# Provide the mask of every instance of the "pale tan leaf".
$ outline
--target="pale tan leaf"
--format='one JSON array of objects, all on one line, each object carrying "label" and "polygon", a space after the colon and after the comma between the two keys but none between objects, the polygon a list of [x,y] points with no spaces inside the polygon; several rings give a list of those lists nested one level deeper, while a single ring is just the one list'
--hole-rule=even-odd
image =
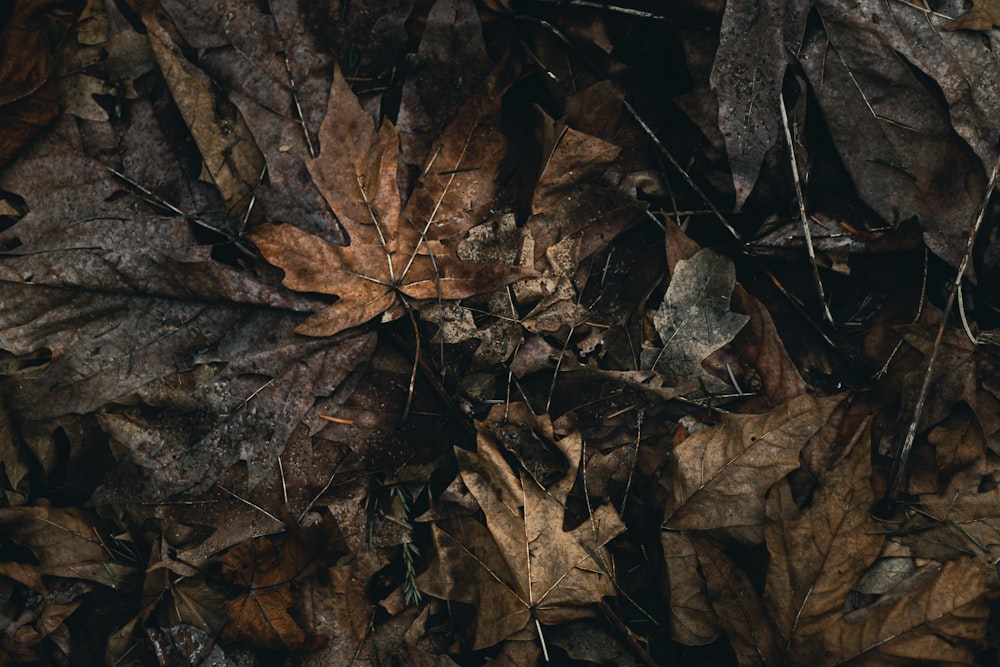
[{"label": "pale tan leaf", "polygon": [[725,389],[726,384],[702,368],[702,362],[711,354],[731,341],[743,329],[750,317],[730,311],[730,302],[735,284],[735,266],[730,259],[711,249],[701,249],[690,259],[677,262],[661,306],[652,318],[663,348],[656,351],[651,368],[667,370],[679,378],[695,377],[701,379],[709,390]]},{"label": "pale tan leaf", "polygon": [[698,431],[679,444],[673,452],[676,466],[671,486],[671,497],[666,509],[664,525],[674,529],[700,530],[759,526],[764,520],[764,496],[773,484],[799,466],[799,453],[803,445],[824,424],[840,400],[839,396],[820,398],[804,395],[778,406],[768,413],[761,415],[724,415],[718,425]]}]

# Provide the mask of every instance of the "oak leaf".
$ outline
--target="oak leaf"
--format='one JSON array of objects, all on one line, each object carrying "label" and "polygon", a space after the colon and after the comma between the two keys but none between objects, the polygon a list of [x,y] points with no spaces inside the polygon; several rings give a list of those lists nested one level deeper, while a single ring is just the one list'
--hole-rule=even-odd
[{"label": "oak leaf", "polygon": [[488,78],[481,93],[468,101],[439,139],[441,144],[405,207],[397,185],[399,141],[395,127],[386,120],[378,130],[339,71],[335,72],[326,115],[320,131],[321,154],[307,165],[313,179],[348,234],[349,246],[337,246],[288,224],[264,224],[248,234],[267,260],[285,270],[284,284],[294,290],[336,295],[340,300],[297,326],[297,333],[326,337],[384,314],[391,319],[401,312],[396,307],[413,299],[456,299],[490,291],[531,273],[522,267],[460,261],[454,253],[462,236],[492,204],[498,191],[493,177],[505,148],[495,123],[502,93],[499,69]]},{"label": "oak leaf", "polygon": [[[613,506],[599,506],[585,522],[570,530],[563,530],[566,497],[575,482],[583,446],[579,430],[553,442],[568,460],[567,474],[544,490],[526,471],[512,469],[494,439],[480,431],[476,453],[456,448],[462,480],[480,505],[486,518],[486,526],[469,517],[440,522],[432,528],[437,547],[434,560],[418,580],[421,590],[432,596],[476,605],[476,615],[472,625],[470,643],[474,649],[494,645],[535,622],[557,624],[594,615],[593,604],[616,592],[607,570],[611,563],[604,546],[625,528]],[[551,426],[545,418],[546,429],[540,435],[552,440]]]}]

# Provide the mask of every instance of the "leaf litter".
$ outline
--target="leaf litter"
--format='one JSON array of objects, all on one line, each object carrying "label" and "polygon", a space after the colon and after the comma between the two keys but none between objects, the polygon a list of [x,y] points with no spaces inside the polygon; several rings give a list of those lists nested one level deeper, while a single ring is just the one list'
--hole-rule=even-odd
[{"label": "leaf litter", "polygon": [[862,3],[851,12],[833,3],[680,3],[658,12],[582,3],[407,2],[287,3],[228,1],[222,13],[182,0],[118,3],[21,1],[0,12],[0,160],[0,626],[0,661],[12,664],[548,664],[986,664],[998,641],[989,616],[997,594],[997,465],[995,205],[989,201],[997,122],[992,3]]}]

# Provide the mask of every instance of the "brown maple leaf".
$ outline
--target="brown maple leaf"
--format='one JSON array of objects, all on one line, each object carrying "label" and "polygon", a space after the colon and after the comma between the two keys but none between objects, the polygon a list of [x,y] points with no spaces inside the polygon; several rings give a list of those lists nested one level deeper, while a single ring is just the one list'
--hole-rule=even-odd
[{"label": "brown maple leaf", "polygon": [[[572,530],[563,530],[566,498],[575,481],[584,443],[579,430],[553,442],[568,461],[567,473],[544,489],[527,470],[514,471],[494,437],[480,431],[476,453],[456,448],[463,483],[475,498],[486,517],[486,527],[470,516],[440,522],[433,527],[437,547],[434,559],[418,580],[421,591],[437,597],[475,604],[476,614],[469,643],[476,649],[496,644],[533,623],[553,625],[594,615],[594,604],[616,592],[607,570],[611,562],[604,546],[625,529],[617,511],[608,504],[595,509],[591,517]],[[545,416],[536,422],[546,439],[553,440],[552,425]]]},{"label": "brown maple leaf", "polygon": [[290,224],[264,224],[248,234],[267,260],[285,270],[284,285],[298,291],[338,295],[337,303],[305,320],[295,331],[306,335],[328,336],[386,314],[387,319],[397,317],[409,300],[462,298],[489,291],[530,274],[530,268],[461,261],[454,253],[460,239],[485,213],[497,196],[494,174],[504,153],[504,141],[496,126],[502,92],[499,67],[487,80],[479,94],[468,101],[440,137],[430,163],[404,208],[397,183],[399,135],[387,119],[378,130],[339,71],[335,72],[327,109],[320,131],[321,154],[307,165],[311,176],[349,236],[349,246],[333,245]]}]

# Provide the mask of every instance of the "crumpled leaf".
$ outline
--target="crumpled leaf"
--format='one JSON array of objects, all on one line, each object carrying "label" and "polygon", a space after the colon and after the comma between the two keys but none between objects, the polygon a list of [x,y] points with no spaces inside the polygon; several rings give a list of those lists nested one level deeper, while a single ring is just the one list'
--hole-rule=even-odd
[{"label": "crumpled leaf", "polygon": [[[461,262],[454,255],[458,240],[492,201],[497,190],[492,177],[503,151],[489,142],[497,134],[490,121],[499,112],[500,91],[495,72],[485,93],[466,104],[441,138],[442,148],[433,169],[421,180],[404,210],[397,185],[398,139],[395,130],[387,120],[377,132],[370,116],[364,110],[339,71],[335,76],[321,133],[321,155],[309,164],[310,173],[351,239],[348,247],[333,245],[291,225],[261,225],[248,235],[268,260],[285,270],[284,285],[298,291],[335,294],[340,300],[297,327],[296,332],[314,336],[328,336],[386,313],[391,319],[401,299],[455,299],[489,291],[530,273],[519,267]],[[472,171],[462,171],[469,163],[476,168]]]},{"label": "crumpled leaf", "polygon": [[731,260],[711,249],[702,249],[690,259],[677,262],[662,304],[652,318],[663,346],[653,357],[652,351],[644,356],[653,358],[650,367],[671,373],[679,378],[699,378],[708,391],[716,391],[729,385],[703,369],[702,361],[734,338],[749,321],[750,317],[730,311],[730,302],[735,282],[735,268]]},{"label": "crumpled leaf", "polygon": [[[579,430],[553,441],[569,462],[566,475],[543,490],[526,471],[512,469],[494,438],[480,431],[475,453],[456,448],[462,479],[486,515],[486,526],[469,517],[439,522],[432,528],[437,548],[433,561],[418,579],[421,590],[429,595],[473,604],[477,609],[469,641],[473,648],[492,646],[528,626],[535,616],[542,624],[555,624],[595,615],[591,605],[615,590],[609,575],[610,559],[603,547],[625,528],[613,507],[604,504],[573,530],[563,530],[566,497],[575,482],[583,445]],[[540,436],[554,439],[550,424]],[[502,405],[493,417],[502,415]]]},{"label": "crumpled leaf", "polygon": [[671,488],[671,498],[666,508],[664,526],[674,529],[705,530],[724,528],[748,528],[757,532],[764,520],[765,495],[774,483],[799,466],[799,452],[808,439],[822,427],[843,397],[837,396],[817,398],[804,394],[761,415],[723,415],[718,425],[699,430],[676,446],[672,455],[676,462]]}]

